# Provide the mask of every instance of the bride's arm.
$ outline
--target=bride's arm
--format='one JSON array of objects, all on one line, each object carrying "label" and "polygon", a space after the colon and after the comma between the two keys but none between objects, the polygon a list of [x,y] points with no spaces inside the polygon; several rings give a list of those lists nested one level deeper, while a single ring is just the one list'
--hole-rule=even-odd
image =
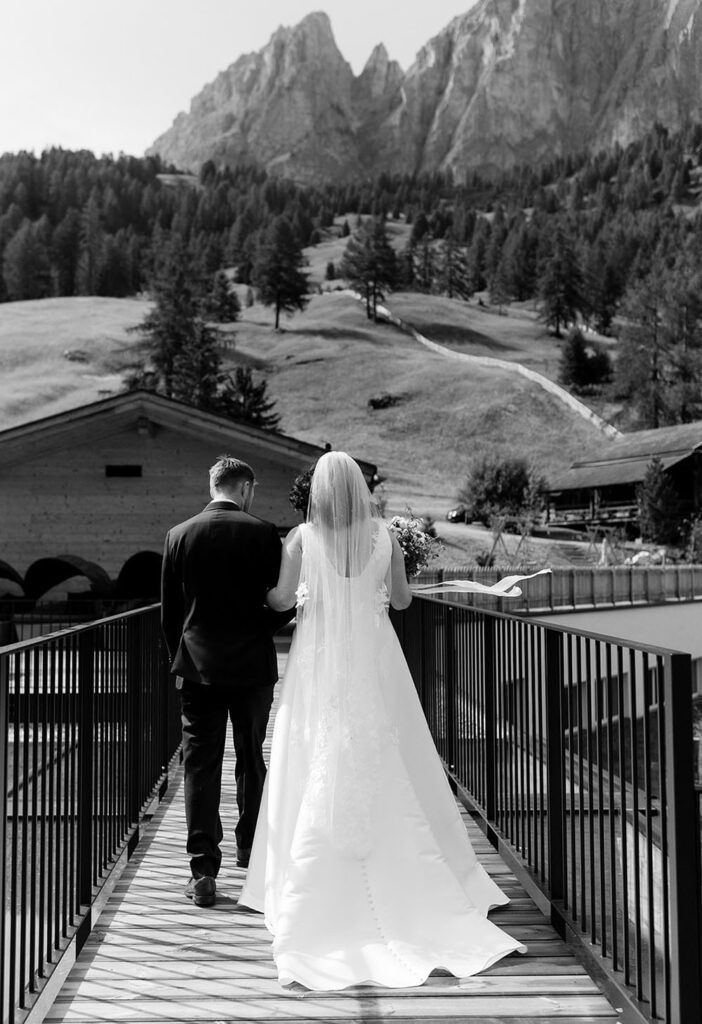
[{"label": "bride's arm", "polygon": [[301,562],[302,548],[299,528],[295,527],[289,533],[284,541],[279,576],[276,586],[267,592],[266,599],[267,606],[276,611],[284,611],[293,607],[296,602],[296,592],[299,581]]},{"label": "bride's arm", "polygon": [[386,580],[390,596],[390,602],[392,607],[397,610],[403,610],[411,604],[412,594],[407,580],[404,557],[397,538],[391,533],[392,551],[391,563]]}]

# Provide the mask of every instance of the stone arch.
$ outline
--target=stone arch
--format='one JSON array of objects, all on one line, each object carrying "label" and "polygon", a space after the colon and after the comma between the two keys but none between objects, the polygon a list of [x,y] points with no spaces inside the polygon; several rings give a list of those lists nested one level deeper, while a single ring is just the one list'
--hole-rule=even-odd
[{"label": "stone arch", "polygon": [[0,588],[2,585],[2,581],[7,581],[12,583],[19,587],[24,593],[24,582],[22,576],[8,563],[0,559]]},{"label": "stone arch", "polygon": [[75,576],[83,576],[89,581],[92,595],[99,597],[111,596],[113,584],[109,576],[101,566],[77,556],[67,554],[39,559],[30,566],[25,575],[24,588],[27,596],[36,600],[56,586]]},{"label": "stone arch", "polygon": [[137,599],[152,598],[158,601],[160,596],[161,554],[152,551],[145,550],[136,553],[128,558],[120,570],[116,583],[115,596],[121,599]]}]

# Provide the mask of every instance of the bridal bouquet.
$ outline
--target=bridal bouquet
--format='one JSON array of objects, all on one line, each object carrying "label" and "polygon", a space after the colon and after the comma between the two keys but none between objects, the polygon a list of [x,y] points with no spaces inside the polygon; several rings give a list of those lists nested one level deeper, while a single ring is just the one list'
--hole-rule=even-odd
[{"label": "bridal bouquet", "polygon": [[387,525],[397,539],[404,557],[406,572],[408,579],[417,576],[438,553],[439,543],[426,532],[422,520],[414,516],[409,508],[405,516],[394,516]]}]

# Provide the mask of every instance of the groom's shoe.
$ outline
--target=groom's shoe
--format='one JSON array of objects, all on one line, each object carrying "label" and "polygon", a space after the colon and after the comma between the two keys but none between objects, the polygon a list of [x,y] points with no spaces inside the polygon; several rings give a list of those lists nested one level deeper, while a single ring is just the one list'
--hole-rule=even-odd
[{"label": "groom's shoe", "polygon": [[211,906],[215,903],[216,891],[216,887],[215,878],[210,876],[202,876],[198,878],[191,878],[185,889],[185,895],[192,900],[195,905],[201,907],[206,907]]},{"label": "groom's shoe", "polygon": [[236,863],[238,867],[244,868],[248,868],[251,852],[251,848],[243,848],[237,847],[237,852]]}]

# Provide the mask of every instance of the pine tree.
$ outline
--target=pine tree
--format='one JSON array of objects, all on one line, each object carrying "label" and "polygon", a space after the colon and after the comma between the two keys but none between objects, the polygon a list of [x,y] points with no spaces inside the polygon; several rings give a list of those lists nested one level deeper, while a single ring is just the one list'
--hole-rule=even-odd
[{"label": "pine tree", "polygon": [[384,218],[365,220],[350,238],[345,250],[340,271],[341,275],[365,297],[367,318],[377,320],[377,303],[384,298],[384,289],[394,287],[398,273],[396,255],[389,243]]},{"label": "pine tree", "polygon": [[257,289],[260,301],[267,306],[273,306],[275,310],[275,330],[279,328],[280,312],[284,311],[291,314],[296,310],[302,311],[308,303],[308,283],[306,275],[300,269],[304,262],[304,258],[289,221],[284,217],[279,217],[271,225],[258,249],[252,273],[252,281]]},{"label": "pine tree", "polygon": [[81,223],[80,212],[74,207],[70,207],[54,231],[52,244],[53,254],[53,261],[56,272],[57,293],[61,296],[70,296],[75,294],[80,247]]},{"label": "pine tree", "polygon": [[256,383],[249,367],[237,366],[233,375],[227,377],[218,399],[218,411],[235,421],[244,422],[265,430],[278,430],[280,416],[274,412],[275,402],[267,397],[267,382],[264,377]]},{"label": "pine tree", "polygon": [[51,286],[48,250],[36,233],[35,227],[29,220],[25,219],[5,247],[2,270],[6,292],[9,300],[35,299],[44,298],[51,294]]},{"label": "pine tree", "polygon": [[582,275],[573,245],[563,226],[558,224],[549,253],[540,276],[539,287],[541,314],[543,320],[553,331],[556,337],[561,337],[561,328],[574,321],[584,304],[582,292]]},{"label": "pine tree", "polygon": [[438,248],[438,254],[436,279],[440,290],[450,298],[456,297],[467,300],[471,297],[472,293],[468,261],[465,247],[456,242],[451,230],[445,236]]},{"label": "pine tree", "polygon": [[205,301],[205,312],[210,321],[217,323],[225,324],[235,322],[239,317],[241,310],[240,302],[236,293],[231,287],[227,275],[223,270],[219,270],[214,276],[211,290]]},{"label": "pine tree", "polygon": [[421,241],[413,246],[413,278],[416,289],[429,294],[433,288],[436,272],[436,252],[433,240],[430,234],[424,233]]},{"label": "pine tree", "polygon": [[185,389],[176,383],[176,373],[181,374],[187,361],[185,353],[193,353],[200,315],[201,289],[182,239],[176,235],[168,239],[155,257],[155,268],[151,283],[151,294],[154,301],[153,307],[136,330],[143,336],[148,372],[154,375],[157,391],[174,398],[177,390],[181,393]]},{"label": "pine tree", "polygon": [[219,411],[220,407],[219,387],[222,381],[219,332],[197,316],[191,322],[183,343],[178,350],[174,359],[172,377],[172,397],[194,407],[212,411]]},{"label": "pine tree", "polygon": [[81,213],[80,251],[76,278],[77,292],[82,295],[99,295],[101,275],[103,270],[105,250],[104,233],[101,223],[100,212],[97,196],[94,190]]},{"label": "pine tree", "polygon": [[656,428],[671,422],[666,403],[668,346],[664,325],[665,305],[665,269],[657,264],[652,271],[629,289],[625,297],[622,310],[625,323],[620,339],[616,370],[616,383],[618,393],[629,397],[638,414],[642,427]]},{"label": "pine tree", "polygon": [[673,483],[666,474],[661,460],[655,456],[648,465],[644,479],[638,491],[638,500],[641,536],[643,540],[662,545],[673,545],[678,543],[681,537],[682,523],[679,496]]},{"label": "pine tree", "polygon": [[499,311],[503,311],[503,307],[508,304],[512,296],[512,287],[507,258],[504,252],[501,255],[494,273],[489,282],[489,295],[491,304],[498,307]]},{"label": "pine tree", "polygon": [[582,332],[577,328],[573,328],[569,333],[563,346],[561,355],[559,379],[566,387],[571,386],[576,390],[586,383],[587,367],[587,354],[585,342]]}]

